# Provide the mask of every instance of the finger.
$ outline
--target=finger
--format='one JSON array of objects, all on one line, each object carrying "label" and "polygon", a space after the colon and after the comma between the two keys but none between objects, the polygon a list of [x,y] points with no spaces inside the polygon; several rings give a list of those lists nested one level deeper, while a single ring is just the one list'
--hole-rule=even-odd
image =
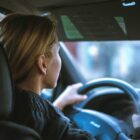
[{"label": "finger", "polygon": [[77,89],[83,86],[83,84],[81,83],[76,83],[78,84],[74,84],[73,86],[76,90]]},{"label": "finger", "polygon": [[86,95],[81,95],[83,96],[78,96],[77,101],[82,101],[88,98],[87,97]]}]

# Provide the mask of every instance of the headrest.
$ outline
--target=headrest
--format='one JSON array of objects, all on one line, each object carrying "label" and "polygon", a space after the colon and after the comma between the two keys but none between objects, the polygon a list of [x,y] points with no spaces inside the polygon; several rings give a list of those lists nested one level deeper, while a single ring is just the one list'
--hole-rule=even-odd
[{"label": "headrest", "polygon": [[13,85],[10,71],[7,57],[4,50],[2,45],[0,43],[0,119],[8,119],[8,118],[10,115],[12,111],[13,101]]}]

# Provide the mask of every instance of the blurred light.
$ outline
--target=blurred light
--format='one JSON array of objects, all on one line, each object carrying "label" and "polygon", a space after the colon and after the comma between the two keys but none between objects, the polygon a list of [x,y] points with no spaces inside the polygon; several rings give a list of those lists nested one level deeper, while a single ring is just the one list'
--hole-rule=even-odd
[{"label": "blurred light", "polygon": [[138,114],[133,114],[132,117],[133,126],[135,129],[140,127],[140,115]]},{"label": "blurred light", "polygon": [[137,5],[136,4],[136,2],[134,1],[130,2],[124,2],[121,4],[125,7],[129,7]]},{"label": "blurred light", "polygon": [[93,56],[97,56],[99,52],[98,48],[95,46],[91,46],[90,48],[89,46],[88,53]]},{"label": "blurred light", "polygon": [[0,13],[0,21],[2,21],[5,16],[4,14]]},{"label": "blurred light", "polygon": [[42,16],[48,16],[52,14],[49,12],[45,12],[47,13],[43,13]]}]

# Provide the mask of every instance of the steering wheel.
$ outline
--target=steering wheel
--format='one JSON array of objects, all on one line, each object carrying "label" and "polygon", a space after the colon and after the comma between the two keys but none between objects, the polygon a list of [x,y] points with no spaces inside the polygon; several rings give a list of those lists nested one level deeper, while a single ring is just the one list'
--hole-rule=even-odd
[{"label": "steering wheel", "polygon": [[[124,121],[122,121],[114,117],[101,112],[96,111],[92,110],[85,109],[74,107],[66,114],[76,123],[76,125],[80,128],[90,132],[93,136],[97,138],[97,140],[128,140],[129,138],[129,132],[130,132],[129,128]],[[111,87],[115,87],[120,89],[130,96],[131,99],[134,104],[135,110],[136,110],[136,114],[140,115],[140,98],[139,94],[135,89],[134,87],[127,83],[121,80],[112,78],[102,78],[100,79],[94,80],[87,83],[79,89],[79,94],[85,94],[91,90],[95,89],[95,88],[108,86]]]}]

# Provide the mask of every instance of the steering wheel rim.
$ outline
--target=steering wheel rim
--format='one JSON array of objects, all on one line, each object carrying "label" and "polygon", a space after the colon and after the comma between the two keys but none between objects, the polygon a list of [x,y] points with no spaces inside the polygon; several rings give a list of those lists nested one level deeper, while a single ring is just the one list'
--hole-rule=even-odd
[{"label": "steering wheel rim", "polygon": [[128,83],[119,79],[111,78],[101,78],[99,79],[93,80],[87,83],[78,90],[78,93],[81,94],[85,94],[91,90],[95,89],[95,88],[108,86],[112,87],[116,87],[124,91],[129,95],[132,100],[134,104],[135,108],[137,114],[140,114],[140,98],[139,94],[135,89],[135,88]]}]

